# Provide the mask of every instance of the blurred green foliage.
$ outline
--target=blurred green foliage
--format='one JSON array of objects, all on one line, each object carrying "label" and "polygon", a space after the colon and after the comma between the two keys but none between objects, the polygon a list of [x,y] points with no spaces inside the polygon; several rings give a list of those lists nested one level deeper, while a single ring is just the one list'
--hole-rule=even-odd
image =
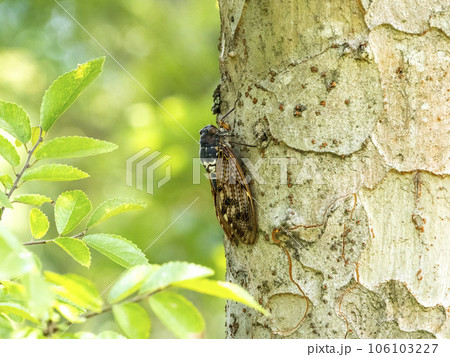
[{"label": "blurred green foliage", "polygon": [[[73,20],[57,2],[45,0],[2,0],[0,4],[0,99],[21,104],[30,115],[33,126],[38,124],[40,102],[44,91],[58,75],[90,59],[103,55],[107,56],[103,74],[86,94],[75,103],[52,128],[50,138],[65,135],[78,135],[94,137],[118,144],[120,149],[90,160],[66,159],[64,163],[73,164],[92,176],[81,181],[63,183],[33,182],[28,184],[27,191],[44,193],[54,199],[63,191],[80,187],[97,204],[111,197],[130,197],[147,202],[147,209],[123,215],[103,223],[101,231],[119,234],[133,241],[143,250],[152,244],[145,254],[153,264],[177,260],[189,261],[212,267],[216,272],[215,278],[224,280],[225,262],[222,244],[222,232],[216,220],[207,179],[202,176],[201,184],[193,184],[193,158],[198,157],[198,144],[153,100],[152,95],[196,140],[200,128],[215,121],[210,111],[212,93],[218,82],[217,47],[219,32],[219,15],[216,1],[176,0],[127,0],[59,1],[72,16]],[[171,156],[172,179],[152,195],[125,185],[126,160],[145,146]],[[36,247],[35,252],[43,259],[44,268],[62,273],[72,272],[86,276],[95,281],[101,292],[115,280],[122,269],[100,254],[93,254],[93,265],[89,270],[61,255],[58,247]],[[188,296],[205,316],[207,337],[219,338],[224,336],[224,303],[221,299],[194,294]],[[28,225],[29,208],[16,206],[13,214],[8,209],[2,219],[24,242],[32,238]],[[117,330],[110,315],[106,314],[89,320],[89,330]],[[173,337],[153,319],[152,338]],[[171,222],[198,197],[193,206],[166,231]],[[8,165],[2,160],[0,167],[4,172]],[[51,220],[52,212],[44,210]]]}]

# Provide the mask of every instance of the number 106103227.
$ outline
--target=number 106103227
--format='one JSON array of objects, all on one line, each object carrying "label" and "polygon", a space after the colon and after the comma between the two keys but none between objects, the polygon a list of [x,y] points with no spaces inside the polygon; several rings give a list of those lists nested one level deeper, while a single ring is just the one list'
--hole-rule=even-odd
[{"label": "number 106103227", "polygon": [[420,353],[427,354],[435,354],[438,346],[438,344],[416,343],[397,343],[377,344],[369,343],[369,353],[377,354],[382,353],[399,353],[403,354],[407,353],[408,354],[412,353],[416,354]]}]

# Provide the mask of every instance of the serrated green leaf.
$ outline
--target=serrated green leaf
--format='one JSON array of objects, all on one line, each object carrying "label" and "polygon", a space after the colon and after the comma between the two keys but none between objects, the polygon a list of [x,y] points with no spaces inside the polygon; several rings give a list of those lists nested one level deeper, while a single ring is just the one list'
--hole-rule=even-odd
[{"label": "serrated green leaf", "polygon": [[36,159],[48,159],[82,157],[91,156],[109,152],[115,150],[118,146],[115,144],[108,142],[87,137],[81,137],[76,136],[72,137],[60,137],[43,144],[35,153],[34,155]]},{"label": "serrated green leaf", "polygon": [[80,190],[76,190],[72,191],[66,191],[59,196],[55,204],[55,219],[57,230],[60,235],[64,235],[70,233],[89,213],[92,207],[90,202],[85,193]]},{"label": "serrated green leaf", "polygon": [[23,143],[27,143],[31,137],[31,133],[30,120],[27,114],[23,108],[14,103],[11,103],[0,101],[0,128],[3,129]]},{"label": "serrated green leaf", "polygon": [[12,208],[12,205],[10,201],[3,191],[0,191],[0,207]]},{"label": "serrated green leaf", "polygon": [[48,202],[52,202],[52,199],[46,196],[39,194],[22,194],[24,195],[20,195],[13,198],[13,202],[17,202],[31,205],[40,206],[44,203]]},{"label": "serrated green leaf", "polygon": [[150,319],[145,309],[136,303],[124,303],[126,304],[114,305],[113,308],[113,312],[114,318],[116,322],[122,331],[128,338],[135,339],[145,339],[149,337],[151,325],[150,323]]},{"label": "serrated green leaf", "polygon": [[20,163],[20,157],[17,152],[15,148],[7,139],[0,135],[0,154],[11,166],[15,167],[19,165]]},{"label": "serrated green leaf", "polygon": [[124,212],[145,208],[146,204],[143,202],[136,201],[132,199],[120,198],[116,198],[104,202],[94,210],[88,222],[87,227],[89,228],[111,217]]},{"label": "serrated green leaf", "polygon": [[146,264],[144,265],[137,265],[133,266],[124,273],[114,284],[111,288],[109,293],[108,300],[111,304],[115,303],[129,296],[139,290],[144,280],[154,272],[161,266],[157,265],[150,265]]},{"label": "serrated green leaf", "polygon": [[84,242],[79,239],[68,237],[59,237],[52,240],[63,249],[76,261],[82,265],[88,267],[90,266],[91,258],[90,252],[88,248]]},{"label": "serrated green leaf", "polygon": [[9,314],[13,314],[38,324],[39,322],[36,318],[32,316],[28,310],[24,307],[18,304],[10,302],[0,302],[0,314],[2,313]]},{"label": "serrated green leaf", "polygon": [[163,324],[179,338],[201,338],[204,336],[205,324],[204,319],[192,303],[182,296],[172,292],[160,292],[149,297],[149,304],[155,314]]},{"label": "serrated green leaf", "polygon": [[257,302],[246,290],[239,286],[230,282],[209,280],[210,279],[195,279],[191,280],[182,281],[172,284],[175,286],[187,289],[201,293],[235,301],[242,303],[250,307],[255,309],[265,315],[268,315],[268,312],[260,306]]},{"label": "serrated green leaf", "polygon": [[183,262],[169,262],[164,264],[155,272],[148,277],[141,287],[140,292],[143,293],[151,292],[165,287],[176,282],[210,276],[214,274],[213,270],[207,267],[191,263]]},{"label": "serrated green leaf", "polygon": [[32,169],[27,170],[22,177],[23,182],[24,181],[40,180],[45,181],[70,181],[77,180],[85,178],[90,176],[88,174],[74,167],[66,165],[60,164],[48,164]]},{"label": "serrated green leaf", "polygon": [[133,265],[144,264],[149,262],[143,253],[135,244],[120,236],[109,234],[92,234],[84,237],[83,239],[87,244],[112,260],[126,268]]},{"label": "serrated green leaf", "polygon": [[30,212],[29,219],[30,227],[32,235],[35,239],[39,239],[43,237],[47,232],[49,228],[49,222],[45,214],[37,208],[33,208]]},{"label": "serrated green leaf", "polygon": [[100,74],[102,70],[105,57],[101,57],[80,65],[75,69],[62,75],[54,81],[45,93],[42,101],[40,115],[42,128],[47,132],[54,123],[73,103],[78,97]]},{"label": "serrated green leaf", "polygon": [[6,189],[10,189],[13,185],[13,181],[11,177],[7,174],[3,174],[1,175],[0,176],[0,182]]},{"label": "serrated green leaf", "polygon": [[73,274],[62,275],[52,272],[46,271],[44,274],[47,281],[53,284],[52,289],[55,293],[83,308],[89,309],[100,313],[103,302],[97,290],[91,281],[83,277]]}]

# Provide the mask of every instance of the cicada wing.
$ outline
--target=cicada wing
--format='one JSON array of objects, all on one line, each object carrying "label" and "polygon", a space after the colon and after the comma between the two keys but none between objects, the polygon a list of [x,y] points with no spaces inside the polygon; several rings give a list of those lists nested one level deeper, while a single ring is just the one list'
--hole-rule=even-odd
[{"label": "cicada wing", "polygon": [[256,215],[250,189],[242,169],[238,161],[231,148],[224,144],[218,149],[218,157],[216,165],[216,187],[213,193],[216,213],[218,220],[229,239],[236,241],[240,241],[246,244],[252,244],[256,241],[257,231]]}]

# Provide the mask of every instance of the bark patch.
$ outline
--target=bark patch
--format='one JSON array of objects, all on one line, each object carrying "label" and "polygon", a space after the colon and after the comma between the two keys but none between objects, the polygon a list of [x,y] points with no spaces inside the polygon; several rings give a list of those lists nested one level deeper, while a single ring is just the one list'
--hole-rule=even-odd
[{"label": "bark patch", "polygon": [[[271,314],[271,328],[273,333],[286,336],[292,334],[300,326],[300,322],[303,320],[308,304],[306,298],[298,294],[286,293],[282,293],[280,294],[276,294],[271,296],[268,302],[268,307]],[[289,309],[285,308],[289,305]]]}]

